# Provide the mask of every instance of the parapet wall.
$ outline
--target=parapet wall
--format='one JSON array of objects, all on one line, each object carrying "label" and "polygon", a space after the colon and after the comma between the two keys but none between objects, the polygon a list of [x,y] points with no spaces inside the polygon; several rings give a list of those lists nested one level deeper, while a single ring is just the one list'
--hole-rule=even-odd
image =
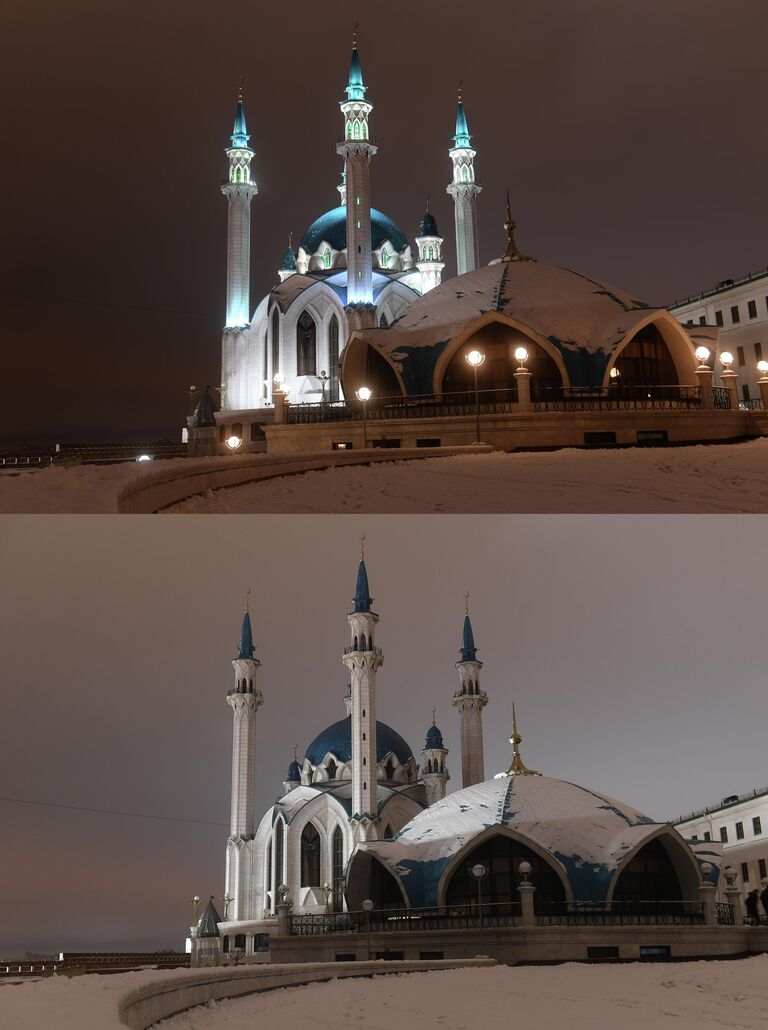
[{"label": "parapet wall", "polygon": [[211,1001],[239,997],[259,992],[349,977],[365,977],[390,973],[424,972],[448,969],[494,966],[495,961],[485,958],[458,961],[338,962],[282,966],[266,965],[199,970],[192,974],[153,982],[133,990],[122,998],[119,1004],[120,1021],[132,1030],[144,1030],[160,1020]]}]

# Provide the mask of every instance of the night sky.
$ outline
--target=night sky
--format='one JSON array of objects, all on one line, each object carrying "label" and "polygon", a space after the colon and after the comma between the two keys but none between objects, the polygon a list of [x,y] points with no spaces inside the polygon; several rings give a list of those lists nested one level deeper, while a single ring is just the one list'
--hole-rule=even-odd
[{"label": "night sky", "polygon": [[454,273],[451,202],[446,193],[457,78],[463,76],[466,108],[478,151],[480,250],[483,263],[503,252],[504,189],[509,183],[522,251],[620,285],[654,303],[663,303],[766,265],[765,39],[768,19],[765,0],[565,0],[449,2],[243,4],[231,9],[197,0],[103,4],[103,0],[37,1],[5,10],[1,101],[5,148],[0,281],[3,397],[0,441],[179,437],[190,384],[219,383],[220,330],[224,315],[226,204],[219,192],[239,75],[246,77],[246,108],[260,194],[253,203],[252,306],[273,285],[290,230],[296,241],[314,218],[337,203],[339,102],[346,79],[353,21],[360,18],[360,47],[380,152],[373,165],[373,201],[413,237],[428,193],[447,242],[447,275]]},{"label": "night sky", "polygon": [[35,950],[182,946],[193,894],[222,896],[229,813],[232,713],[226,703],[246,587],[252,586],[251,609],[264,704],[257,714],[257,814],[278,795],[295,744],[300,757],[316,733],[343,716],[347,677],[341,661],[356,573],[359,532],[367,531],[367,563],[385,661],[377,681],[377,711],[419,754],[434,704],[449,752],[450,791],[461,788],[457,716],[452,706],[465,589],[471,590],[471,611],[489,704],[484,713],[486,776],[509,767],[511,704],[516,701],[528,767],[608,793],[661,820],[765,784],[765,589],[758,565],[765,546],[765,519],[751,516],[496,517],[197,517],[165,518],[6,517],[0,542],[3,677],[0,695],[0,791],[1,797],[167,817],[148,819],[0,802],[0,959]]}]

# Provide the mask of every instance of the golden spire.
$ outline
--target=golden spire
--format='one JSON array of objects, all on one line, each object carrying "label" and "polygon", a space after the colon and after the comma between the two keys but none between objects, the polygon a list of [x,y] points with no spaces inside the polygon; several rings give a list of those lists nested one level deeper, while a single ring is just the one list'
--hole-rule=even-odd
[{"label": "golden spire", "polygon": [[505,253],[501,260],[504,262],[525,262],[534,261],[537,259],[521,254],[518,249],[514,237],[514,231],[517,227],[517,223],[512,216],[510,204],[509,191],[507,186],[506,195],[506,216],[504,227],[507,234],[507,248]]},{"label": "golden spire", "polygon": [[249,601],[252,588],[248,587],[246,592],[245,601],[245,612],[249,614]]},{"label": "golden spire", "polygon": [[538,771],[527,768],[522,759],[519,746],[523,736],[518,732],[515,705],[513,701],[513,710],[512,714],[513,730],[510,741],[513,747],[513,756],[511,765],[505,775],[509,776],[522,775],[530,775],[541,776],[542,774]]}]

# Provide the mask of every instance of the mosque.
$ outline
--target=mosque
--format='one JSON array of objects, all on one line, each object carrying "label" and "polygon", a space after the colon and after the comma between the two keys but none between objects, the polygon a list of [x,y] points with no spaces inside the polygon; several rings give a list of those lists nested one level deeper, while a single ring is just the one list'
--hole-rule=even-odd
[{"label": "mosque", "polygon": [[[282,795],[257,819],[254,810],[254,784],[269,773],[257,766],[258,710],[263,702],[249,610],[246,606],[227,699],[233,715],[231,822],[226,848],[224,910],[221,916],[212,899],[191,935],[194,963],[219,962],[236,953],[251,961],[299,961],[348,955],[362,912],[376,913],[390,950],[394,928],[405,938],[426,926],[475,954],[476,938],[462,944],[460,931],[491,925],[508,938],[521,926],[564,925],[593,916],[598,949],[615,944],[599,937],[600,927],[649,922],[668,937],[681,925],[688,935],[674,954],[708,954],[715,945],[690,933],[723,928],[729,917],[714,901],[722,854],[719,843],[685,839],[675,828],[597,791],[544,775],[527,767],[520,753],[521,738],[514,713],[510,768],[488,779],[484,762],[482,714],[490,699],[481,686],[482,667],[467,605],[456,663],[458,682],[452,701],[460,722],[461,788],[448,795],[448,752],[434,717],[417,756],[400,731],[377,720],[378,677],[385,658],[376,641],[379,616],[374,611],[364,554],[360,556],[351,611],[346,616],[351,642],[340,657],[350,679],[345,716],[321,730],[286,770]],[[742,946],[720,935],[717,948]]]},{"label": "mosque", "polygon": [[[219,403],[210,387],[204,391],[186,427],[190,457],[261,451],[282,454],[376,447],[456,447],[482,441],[500,449],[727,440],[768,433],[768,372],[760,380],[765,410],[739,410],[738,376],[730,353],[720,350],[718,326],[683,324],[667,309],[649,304],[629,292],[579,272],[551,265],[519,251],[508,197],[505,251],[487,264],[480,264],[476,203],[482,189],[475,168],[476,153],[460,87],[446,190],[453,200],[456,275],[445,280],[444,239],[430,210],[424,211],[413,243],[391,217],[372,206],[371,167],[378,150],[371,129],[372,106],[355,36],[344,98],[340,102],[343,130],[335,150],[342,161],[339,204],[318,217],[284,253],[275,286],[252,308],[250,298],[251,207],[258,192],[241,88],[227,154],[228,178],[222,187],[228,209],[226,316],[222,342]],[[715,385],[715,363],[723,364]]]}]

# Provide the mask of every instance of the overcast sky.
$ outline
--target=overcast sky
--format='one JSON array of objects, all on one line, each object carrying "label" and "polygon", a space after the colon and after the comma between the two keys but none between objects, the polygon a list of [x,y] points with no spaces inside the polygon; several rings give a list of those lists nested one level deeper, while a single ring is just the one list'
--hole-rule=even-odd
[{"label": "overcast sky", "polygon": [[246,587],[252,586],[253,623],[264,703],[257,716],[257,814],[278,795],[295,743],[302,752],[320,729],[342,717],[347,676],[341,664],[362,529],[366,531],[369,574],[385,661],[378,678],[378,712],[419,754],[434,705],[449,750],[450,790],[461,788],[457,715],[451,706],[465,590],[470,589],[472,616],[489,704],[484,713],[487,776],[509,766],[511,703],[516,700],[526,763],[534,769],[603,791],[661,820],[765,784],[766,675],[764,562],[767,519],[757,516],[647,517],[361,517],[285,516],[164,518],[5,517],[0,545],[2,692],[0,696],[0,793],[3,797],[137,813],[204,823],[133,818],[2,802],[0,958],[31,948],[182,946],[193,894],[222,896],[229,805],[232,713],[226,703]]},{"label": "overcast sky", "polygon": [[335,151],[355,17],[379,151],[372,168],[373,200],[413,238],[428,194],[446,240],[447,276],[455,273],[448,149],[454,128],[456,80],[463,75],[467,115],[478,148],[480,254],[483,263],[504,252],[504,190],[508,184],[524,253],[605,280],[653,303],[664,303],[767,265],[765,82],[766,0],[479,0],[473,5],[435,0],[409,4],[244,3],[231,12],[208,0],[104,4],[102,0],[41,0],[12,6],[5,12],[0,109],[7,151],[2,217],[0,336],[4,339],[2,439],[179,436],[190,384],[218,383],[225,286],[226,202],[220,194],[238,77],[245,73],[247,114],[259,193],[253,204],[252,307],[273,284],[290,231],[297,243],[309,223],[337,203],[340,161]]}]

